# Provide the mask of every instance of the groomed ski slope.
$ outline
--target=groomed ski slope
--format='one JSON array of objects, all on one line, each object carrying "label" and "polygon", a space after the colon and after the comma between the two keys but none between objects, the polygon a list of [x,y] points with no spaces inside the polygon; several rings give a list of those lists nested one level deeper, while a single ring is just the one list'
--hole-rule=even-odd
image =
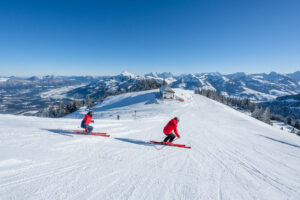
[{"label": "groomed ski slope", "polygon": [[[145,199],[153,200],[160,199],[265,199],[300,199],[300,137],[279,130],[234,110],[224,105],[188,91],[176,90],[177,94],[185,98],[185,103],[166,101],[156,103],[155,91],[126,94],[107,98],[105,102],[95,107],[95,131],[107,132],[112,138],[95,136],[77,135],[67,130],[78,128],[82,117],[85,111],[81,110],[65,118],[59,119],[53,119],[6,115],[0,115],[0,199],[6,200],[15,199],[48,199],[52,200],[65,199],[93,199],[97,200],[126,199],[138,200]],[[156,146],[148,143],[149,139],[160,141],[163,137],[162,130],[165,124],[174,116],[180,117],[179,130],[182,138],[175,142],[190,145],[191,149],[163,146]],[[116,114],[120,114],[120,121],[116,120]],[[138,114],[135,120],[134,111]]]}]

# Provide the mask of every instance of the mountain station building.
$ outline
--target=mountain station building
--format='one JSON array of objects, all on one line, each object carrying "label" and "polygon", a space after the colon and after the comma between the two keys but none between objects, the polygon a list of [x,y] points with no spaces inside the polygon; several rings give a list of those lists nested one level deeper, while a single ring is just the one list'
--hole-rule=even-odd
[{"label": "mountain station building", "polygon": [[160,89],[160,92],[163,99],[175,99],[175,91],[171,89],[171,87],[167,84],[163,85]]}]

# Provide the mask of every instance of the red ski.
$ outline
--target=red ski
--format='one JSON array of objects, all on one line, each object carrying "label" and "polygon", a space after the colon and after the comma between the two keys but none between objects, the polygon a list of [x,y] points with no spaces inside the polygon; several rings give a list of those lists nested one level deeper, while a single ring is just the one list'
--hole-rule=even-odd
[{"label": "red ski", "polygon": [[166,143],[154,141],[149,141],[152,143],[160,145],[174,146],[182,148],[186,148],[190,149],[192,147],[188,146],[187,146],[183,144],[178,144],[170,143]]},{"label": "red ski", "polygon": [[106,134],[106,133],[95,132],[89,133],[84,132],[86,131],[81,130],[71,130],[78,134],[88,135],[92,135],[105,137],[109,137],[111,136]]}]

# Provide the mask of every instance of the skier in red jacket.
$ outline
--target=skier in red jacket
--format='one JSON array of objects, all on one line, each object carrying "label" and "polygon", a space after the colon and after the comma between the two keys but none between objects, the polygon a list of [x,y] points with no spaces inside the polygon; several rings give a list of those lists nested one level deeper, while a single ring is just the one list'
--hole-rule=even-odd
[{"label": "skier in red jacket", "polygon": [[[174,140],[176,136],[179,138],[180,138],[180,135],[178,134],[177,125],[179,121],[179,119],[180,118],[176,117],[172,119],[171,119],[166,126],[165,126],[163,131],[166,136],[167,134],[167,136],[164,140],[163,142],[165,143],[170,142],[170,143]],[[174,132],[174,133],[171,132],[175,131]],[[174,134],[175,132],[175,136]]]},{"label": "skier in red jacket", "polygon": [[82,119],[81,128],[84,128],[87,133],[91,133],[93,129],[93,127],[88,124],[90,123],[94,123],[94,120],[92,120],[93,114],[90,110],[85,116],[83,120]]}]

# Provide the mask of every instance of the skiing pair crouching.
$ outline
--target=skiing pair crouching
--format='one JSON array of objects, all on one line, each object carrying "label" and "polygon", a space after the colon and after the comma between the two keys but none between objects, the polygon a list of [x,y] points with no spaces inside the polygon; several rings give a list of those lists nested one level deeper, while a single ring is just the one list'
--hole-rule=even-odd
[{"label": "skiing pair crouching", "polygon": [[92,120],[93,114],[90,110],[85,116],[81,123],[81,128],[84,128],[87,133],[92,133],[93,127],[88,124],[93,123],[94,123],[94,120]]},{"label": "skiing pair crouching", "polygon": [[[179,133],[178,135],[177,124],[179,123],[179,119],[180,118],[176,117],[172,119],[168,122],[168,124],[164,127],[163,131],[166,136],[166,137],[163,142],[164,143],[172,143],[172,142],[176,137],[176,135],[179,139],[180,137]],[[81,123],[81,128],[84,128],[87,133],[92,133],[93,129],[93,127],[88,124],[93,123],[94,123],[94,120],[92,120],[93,114],[90,110],[85,116]],[[174,134],[173,132],[174,130]]]},{"label": "skiing pair crouching", "polygon": [[[163,142],[164,143],[172,143],[172,142],[176,137],[176,135],[179,139],[180,137],[179,133],[178,135],[177,124],[179,123],[179,119],[180,118],[176,117],[172,119],[168,122],[168,124],[164,127],[163,131],[166,136],[166,137]],[[174,134],[173,132],[174,130]]]}]

